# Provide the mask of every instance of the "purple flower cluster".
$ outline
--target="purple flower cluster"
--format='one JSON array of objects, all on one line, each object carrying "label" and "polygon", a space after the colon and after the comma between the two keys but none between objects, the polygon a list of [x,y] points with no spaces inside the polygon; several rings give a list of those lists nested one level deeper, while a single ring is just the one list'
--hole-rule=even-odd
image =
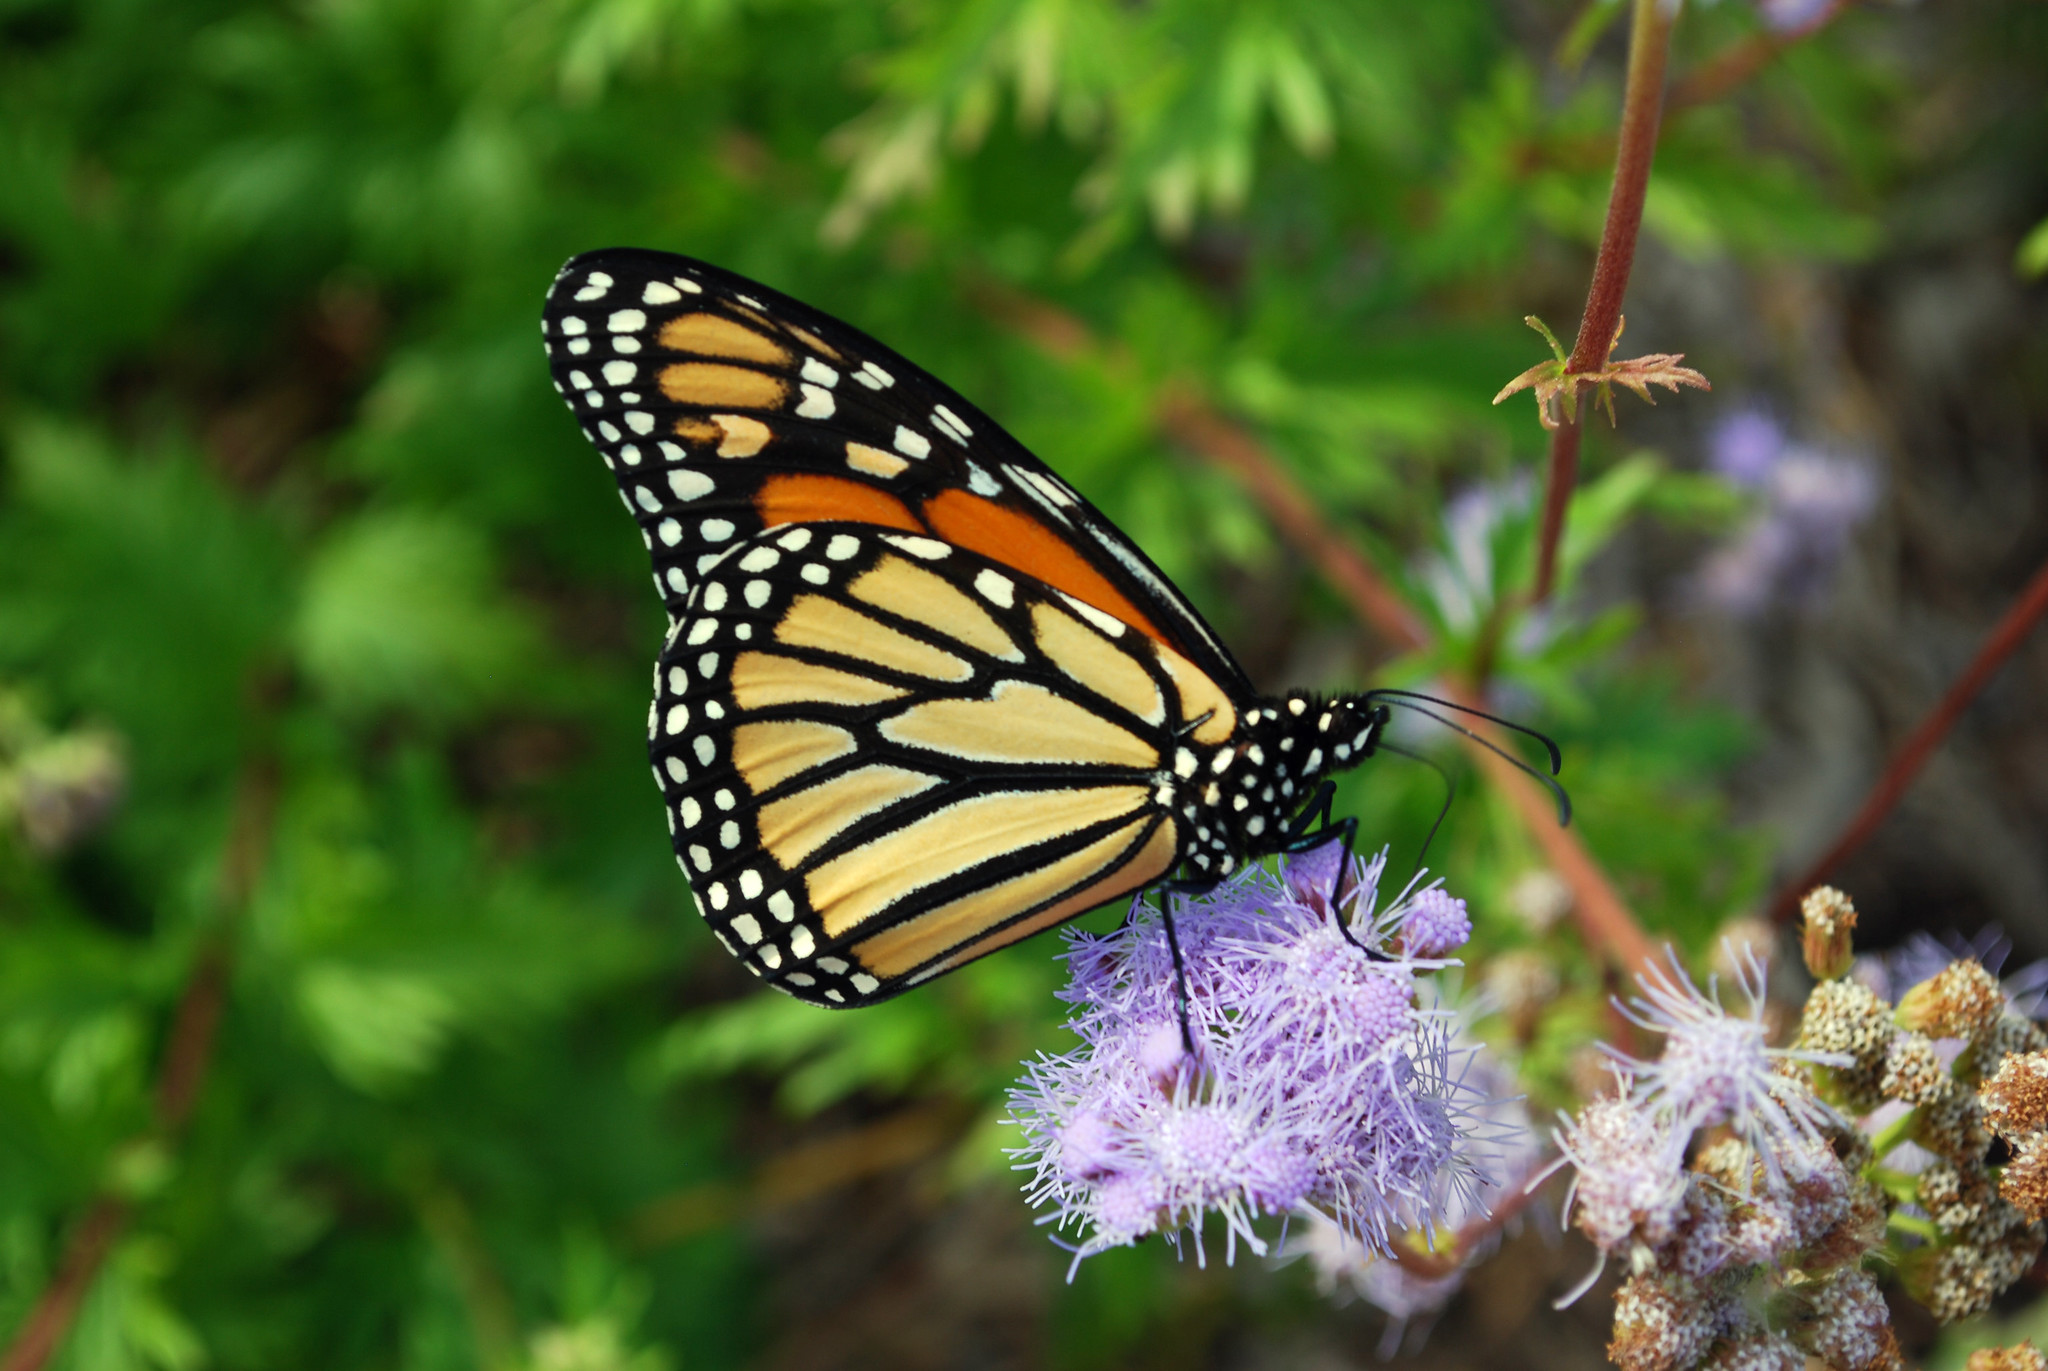
[{"label": "purple flower cluster", "polygon": [[1809,602],[1825,590],[1854,530],[1876,505],[1877,481],[1867,463],[1831,454],[1791,441],[1774,419],[1756,410],[1738,410],[1722,420],[1710,439],[1710,465],[1720,475],[1760,496],[1760,509],[1733,539],[1711,554],[1700,571],[1700,591],[1709,602],[1738,615],[1754,614],[1776,601]]},{"label": "purple flower cluster", "polygon": [[[1448,1012],[1416,1005],[1418,977],[1439,967],[1465,917],[1459,903],[1431,892],[1374,913],[1384,856],[1340,874],[1335,845],[1288,862],[1280,880],[1255,867],[1203,898],[1174,897],[1173,916],[1184,965],[1193,1057],[1183,1047],[1172,956],[1165,927],[1151,906],[1137,901],[1124,928],[1105,937],[1069,933],[1071,1029],[1082,1040],[1078,1049],[1031,1063],[1010,1100],[1025,1141],[1015,1152],[1034,1204],[1054,1206],[1046,1221],[1077,1231],[1076,1259],[1157,1233],[1192,1232],[1202,1259],[1202,1223],[1212,1210],[1223,1220],[1230,1258],[1240,1240],[1260,1255],[1268,1249],[1254,1221],[1310,1209],[1334,1221],[1348,1238],[1383,1254],[1400,1229],[1434,1223],[1454,1198],[1469,1202],[1483,1179],[1491,1131],[1474,1112],[1484,1097],[1465,1077],[1472,1050],[1454,1049]],[[1435,956],[1387,950],[1410,923]]]}]

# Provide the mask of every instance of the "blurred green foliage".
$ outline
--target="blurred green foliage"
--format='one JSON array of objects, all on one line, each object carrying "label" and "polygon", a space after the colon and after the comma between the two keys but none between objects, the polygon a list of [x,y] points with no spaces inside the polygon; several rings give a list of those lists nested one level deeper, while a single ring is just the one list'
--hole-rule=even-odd
[{"label": "blurred green foliage", "polygon": [[[1649,924],[1694,945],[1759,893],[1762,840],[1727,832],[1714,781],[1744,748],[1740,724],[1694,704],[1634,638],[1634,606],[1569,597],[1541,619],[1522,617],[1542,435],[1524,407],[1486,403],[1534,355],[1522,314],[1569,316],[1606,197],[1616,90],[1609,59],[1554,66],[1572,6],[1412,0],[303,0],[0,0],[0,819],[0,1328],[15,1326],[53,1275],[70,1225],[103,1192],[135,1206],[56,1364],[84,1371],[353,1366],[610,1371],[741,1365],[776,1334],[743,1210],[653,1244],[635,1236],[665,1197],[745,1192],[763,1100],[791,1116],[943,1098],[973,1116],[951,1184],[1006,1184],[993,1116],[1019,1057],[1061,1044],[1050,938],[859,1016],[753,994],[696,924],[644,772],[639,721],[662,616],[609,480],[548,387],[535,328],[542,291],[565,256],[612,243],[680,249],[756,276],[860,324],[976,398],[1120,521],[1279,685],[1289,663],[1321,663],[1310,686],[1419,682],[1484,660],[1502,702],[1563,739],[1585,834]],[[1719,107],[1673,119],[1649,202],[1648,232],[1685,258],[1850,257],[1873,248],[1897,75],[1816,42],[1749,91],[1771,134]],[[1251,424],[1442,636],[1426,659],[1383,661],[1229,482],[1163,439],[1156,403],[1168,386],[1193,386]],[[1725,525],[1737,501],[1672,458],[1595,444],[1564,555],[1568,584],[1634,519]],[[1540,943],[1596,1003],[1584,953],[1499,911],[1537,855],[1500,802],[1470,787],[1432,858],[1480,911],[1479,952]],[[1047,1247],[1043,1275],[1062,1359],[1110,1365],[1175,1317],[1158,1251],[1104,1257],[1062,1294],[1063,1256]],[[159,1137],[151,1095],[194,969],[219,952],[229,967],[222,1017],[188,1135]],[[1411,855],[1442,794],[1427,771],[1381,762],[1347,779],[1340,804]],[[982,306],[993,286],[1057,303],[1102,342],[1071,356],[1044,351]],[[1757,21],[1731,3],[1686,18],[1682,60],[1741,39]],[[71,807],[37,828],[17,801],[34,780]]]}]

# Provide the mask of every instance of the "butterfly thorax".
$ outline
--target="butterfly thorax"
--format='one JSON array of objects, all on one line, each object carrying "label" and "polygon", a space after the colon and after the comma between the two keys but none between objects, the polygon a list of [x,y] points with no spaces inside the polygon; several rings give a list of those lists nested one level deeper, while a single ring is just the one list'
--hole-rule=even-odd
[{"label": "butterfly thorax", "polygon": [[1365,696],[1349,695],[1326,699],[1304,692],[1291,692],[1285,696],[1268,698],[1241,715],[1238,726],[1225,742],[1207,749],[1185,744],[1176,751],[1174,766],[1179,816],[1187,825],[1182,847],[1190,874],[1196,878],[1223,877],[1245,862],[1281,850],[1290,837],[1297,818],[1324,776],[1356,764],[1375,751],[1388,711]]}]

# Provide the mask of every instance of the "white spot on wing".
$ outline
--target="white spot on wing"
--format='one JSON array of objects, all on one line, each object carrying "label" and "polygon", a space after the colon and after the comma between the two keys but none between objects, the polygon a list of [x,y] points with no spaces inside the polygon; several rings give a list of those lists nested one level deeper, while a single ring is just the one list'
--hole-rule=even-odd
[{"label": "white spot on wing", "polygon": [[638,309],[617,310],[607,318],[607,328],[615,333],[637,332],[646,326],[646,314]]},{"label": "white spot on wing", "polygon": [[968,475],[968,486],[973,493],[991,498],[1000,494],[1002,490],[1000,483],[989,473],[977,463],[968,460],[966,464]]},{"label": "white spot on wing", "polygon": [[838,371],[814,357],[807,357],[800,372],[801,378],[829,388],[835,386],[840,378]]},{"label": "white spot on wing", "polygon": [[947,556],[950,551],[949,545],[936,540],[914,536],[884,534],[883,540],[900,549],[925,560],[936,560]]},{"label": "white spot on wing", "polygon": [[587,276],[585,286],[574,294],[573,298],[580,302],[590,301],[603,297],[613,285],[613,278],[604,272],[592,272]]},{"label": "white spot on wing", "polygon": [[1121,637],[1125,631],[1125,624],[1113,616],[1064,592],[1059,592],[1063,600],[1080,615],[1108,636]]},{"label": "white spot on wing", "polygon": [[664,305],[676,303],[682,298],[681,293],[673,286],[662,282],[654,281],[646,284],[642,296],[643,303],[650,305]]},{"label": "white spot on wing", "polygon": [[715,487],[715,482],[703,472],[686,468],[674,468],[668,472],[668,484],[679,499],[693,500],[711,492]]},{"label": "white spot on wing", "polygon": [[1014,584],[1007,578],[991,569],[984,569],[977,573],[974,583],[976,590],[992,602],[1004,608],[1011,608],[1014,603]]},{"label": "white spot on wing", "polygon": [[896,450],[907,456],[917,459],[924,459],[929,455],[931,448],[930,440],[905,426],[899,425],[895,430],[894,445]]},{"label": "white spot on wing", "polygon": [[804,398],[794,411],[798,416],[813,419],[824,419],[832,417],[836,408],[834,398],[830,390],[817,385],[803,383],[800,387]]}]

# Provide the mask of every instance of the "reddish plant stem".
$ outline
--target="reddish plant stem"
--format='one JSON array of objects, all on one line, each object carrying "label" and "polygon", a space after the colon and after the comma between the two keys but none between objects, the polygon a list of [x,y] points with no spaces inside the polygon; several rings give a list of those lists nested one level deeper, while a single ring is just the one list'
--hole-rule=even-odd
[{"label": "reddish plant stem", "polygon": [[1965,710],[2048,611],[2048,564],[2044,564],[2033,576],[2017,600],[1999,620],[1968,667],[1895,752],[1856,813],[1822,856],[1780,889],[1769,907],[1769,917],[1780,923],[1791,918],[1805,893],[1823,880],[1874,833],[1909,788],[1913,780]]},{"label": "reddish plant stem", "polygon": [[124,1228],[129,1213],[126,1202],[105,1195],[95,1201],[68,1239],[53,1280],[20,1326],[0,1363],[0,1371],[35,1371],[44,1366],[63,1341],[96,1274]]},{"label": "reddish plant stem", "polygon": [[[1665,0],[1635,0],[1615,173],[1605,224],[1579,332],[1566,366],[1568,376],[1600,369],[1611,351],[1631,270],[1659,131],[1673,14],[1667,13]],[[1583,410],[1572,402],[1552,435],[1532,600],[1539,604],[1550,596],[1555,584],[1557,554],[1577,473]]]},{"label": "reddish plant stem", "polygon": [[1700,65],[1674,86],[1667,107],[1671,111],[1716,101],[1760,71],[1784,50],[1820,32],[1850,8],[1855,0],[1834,0],[1824,10],[1802,24],[1780,31],[1765,29],[1733,45]]},{"label": "reddish plant stem", "polygon": [[1497,1207],[1488,1215],[1472,1220],[1459,1228],[1442,1250],[1431,1252],[1418,1249],[1398,1240],[1393,1246],[1394,1259],[1416,1277],[1429,1280],[1443,1279],[1459,1271],[1475,1246],[1505,1228],[1532,1201],[1537,1180],[1553,1165],[1549,1158],[1539,1158],[1503,1196]]},{"label": "reddish plant stem", "polygon": [[[1469,737],[1464,740],[1467,751],[1510,802],[1525,827],[1573,895],[1573,917],[1594,947],[1604,949],[1622,972],[1638,972],[1652,963],[1657,951],[1601,867],[1573,830],[1558,825],[1556,804],[1550,794],[1496,751]],[[1453,701],[1471,708],[1484,708],[1483,698],[1467,684],[1451,683],[1447,692]],[[1477,733],[1485,727],[1469,718],[1465,723]]]},{"label": "reddish plant stem", "polygon": [[[155,1093],[155,1138],[166,1146],[177,1142],[186,1130],[210,1061],[228,985],[229,947],[223,928],[200,951],[175,1011],[160,1064]],[[83,1301],[131,1217],[131,1205],[119,1196],[103,1195],[95,1199],[66,1242],[54,1276],[0,1357],[0,1371],[40,1371],[62,1344]],[[240,782],[223,861],[220,891],[225,923],[238,918],[252,897],[268,848],[278,789],[276,768],[265,760],[246,767]]]}]

